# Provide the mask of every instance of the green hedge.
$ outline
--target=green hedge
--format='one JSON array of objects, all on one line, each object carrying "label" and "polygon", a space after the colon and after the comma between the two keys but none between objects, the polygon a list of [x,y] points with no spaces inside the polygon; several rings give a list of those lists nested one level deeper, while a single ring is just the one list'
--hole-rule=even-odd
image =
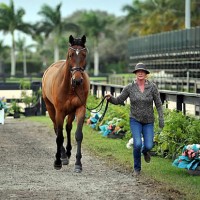
[{"label": "green hedge", "polygon": [[[154,150],[158,156],[167,158],[174,159],[181,153],[182,149],[185,145],[192,144],[198,144],[200,139],[200,120],[192,116],[186,116],[181,113],[175,110],[171,110],[164,108],[164,112],[165,124],[164,128],[161,131],[158,126],[158,116],[155,108],[155,137],[154,139],[155,143]],[[112,121],[113,118],[121,118],[120,126],[123,126],[123,129],[126,130],[126,135],[123,139],[128,141],[132,137],[129,126],[129,115],[130,105],[120,106],[109,104],[108,109],[102,122],[99,122],[98,125],[102,125],[108,121]],[[87,103],[87,108],[93,108],[98,105],[101,100],[93,96],[89,96]],[[104,101],[104,105],[100,112],[103,113],[106,103]],[[90,116],[90,111],[87,110],[87,118],[91,117]],[[97,125],[97,131],[99,129]]]}]

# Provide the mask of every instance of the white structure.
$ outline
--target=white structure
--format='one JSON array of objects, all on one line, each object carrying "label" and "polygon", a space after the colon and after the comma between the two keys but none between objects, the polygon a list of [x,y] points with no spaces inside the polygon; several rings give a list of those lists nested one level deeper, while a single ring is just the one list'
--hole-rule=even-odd
[{"label": "white structure", "polygon": [[4,124],[4,120],[5,116],[4,109],[1,109],[0,112],[0,124]]},{"label": "white structure", "polygon": [[185,0],[185,27],[186,29],[190,29],[191,27],[191,12],[190,14],[191,10],[190,0]]}]

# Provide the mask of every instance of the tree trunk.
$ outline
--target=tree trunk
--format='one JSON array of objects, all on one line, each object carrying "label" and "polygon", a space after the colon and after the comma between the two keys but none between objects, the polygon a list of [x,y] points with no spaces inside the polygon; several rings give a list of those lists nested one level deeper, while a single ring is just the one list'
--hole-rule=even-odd
[{"label": "tree trunk", "polygon": [[3,65],[1,59],[0,62],[0,74],[1,74],[5,73],[3,71]]},{"label": "tree trunk", "polygon": [[59,59],[59,49],[58,44],[55,44],[54,49],[54,62],[58,61]]},{"label": "tree trunk", "polygon": [[26,48],[23,48],[23,73],[25,78],[27,75],[27,71],[26,58]]},{"label": "tree trunk", "polygon": [[14,77],[16,73],[16,65],[15,50],[15,45],[14,32],[12,34],[12,41],[11,56],[11,77]]},{"label": "tree trunk", "polygon": [[97,48],[95,48],[94,55],[94,76],[98,76],[99,74],[99,54]]}]

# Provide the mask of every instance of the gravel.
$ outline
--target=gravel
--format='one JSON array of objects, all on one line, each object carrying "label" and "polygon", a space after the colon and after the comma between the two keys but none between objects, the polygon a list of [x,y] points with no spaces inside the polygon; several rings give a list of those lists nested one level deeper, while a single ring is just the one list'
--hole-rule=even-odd
[{"label": "gravel", "polygon": [[63,166],[61,170],[55,170],[53,166],[56,148],[55,136],[52,130],[43,124],[29,121],[29,120],[6,118],[4,125],[0,125],[0,200],[28,200],[74,200],[131,200],[135,199],[140,200],[152,199],[151,200],[181,199],[181,195],[176,191],[171,189],[167,189],[154,181],[143,178],[136,178],[132,176],[131,172],[120,170],[115,166],[110,166],[106,164],[106,162],[93,156],[83,148],[83,155],[82,159],[83,169],[82,173],[75,173],[74,170],[75,156],[76,146],[73,146],[71,159],[68,166]]}]

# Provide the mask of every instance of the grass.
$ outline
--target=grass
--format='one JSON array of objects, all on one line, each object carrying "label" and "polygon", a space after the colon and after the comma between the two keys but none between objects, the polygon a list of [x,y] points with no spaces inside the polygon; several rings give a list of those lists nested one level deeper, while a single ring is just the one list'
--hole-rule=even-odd
[{"label": "grass", "polygon": [[[152,157],[152,160],[150,164],[145,163],[142,158],[142,170],[145,176],[148,179],[156,181],[159,184],[164,184],[164,187],[169,188],[169,192],[173,190],[184,194],[184,197],[181,199],[191,199],[195,200],[199,199],[200,193],[200,176],[193,176],[189,175],[185,169],[180,169],[172,166],[172,160],[162,158],[158,157]],[[83,147],[90,151],[91,153],[96,155],[107,161],[109,161],[111,165],[115,164],[123,168],[123,169],[131,171],[133,166],[132,149],[126,149],[126,141],[122,139],[111,139],[101,136],[100,132],[93,130],[90,126],[85,125],[83,131],[84,132]],[[48,117],[29,117],[24,120],[31,120],[39,122],[48,126],[52,128],[52,134],[53,132],[53,127],[51,122]],[[74,124],[72,134],[74,135],[75,130],[76,126]]]}]

